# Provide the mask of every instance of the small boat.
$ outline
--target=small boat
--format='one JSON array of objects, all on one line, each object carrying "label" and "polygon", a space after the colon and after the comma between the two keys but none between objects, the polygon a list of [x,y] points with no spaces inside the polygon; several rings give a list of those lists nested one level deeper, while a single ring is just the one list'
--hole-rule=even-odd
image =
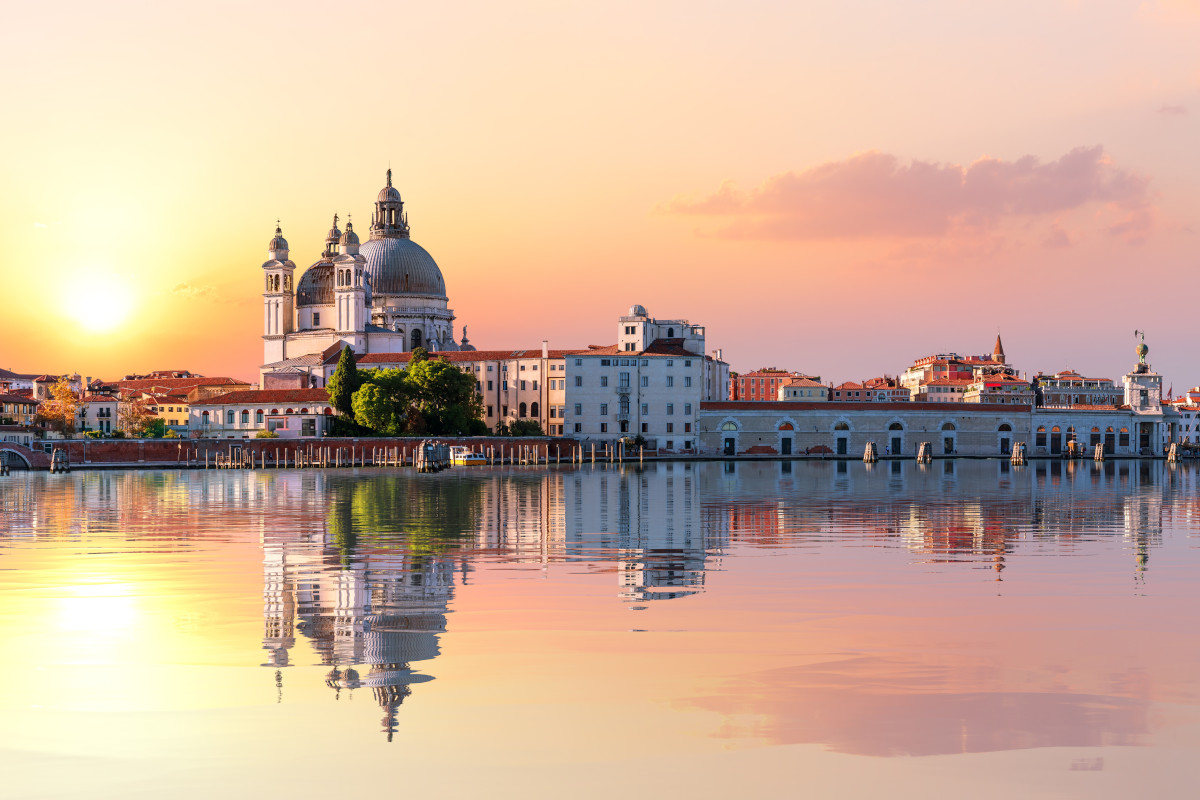
[{"label": "small boat", "polygon": [[487,458],[481,453],[473,452],[469,447],[463,446],[453,446],[450,451],[451,461],[454,466],[472,466],[487,465]]}]

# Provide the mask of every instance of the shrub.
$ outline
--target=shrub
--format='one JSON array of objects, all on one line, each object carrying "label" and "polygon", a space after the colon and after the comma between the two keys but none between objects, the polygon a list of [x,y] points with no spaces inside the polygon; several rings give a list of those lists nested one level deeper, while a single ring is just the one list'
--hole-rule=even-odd
[{"label": "shrub", "polygon": [[268,430],[260,430],[255,434],[255,438],[262,439],[276,439],[280,438],[278,433]]}]

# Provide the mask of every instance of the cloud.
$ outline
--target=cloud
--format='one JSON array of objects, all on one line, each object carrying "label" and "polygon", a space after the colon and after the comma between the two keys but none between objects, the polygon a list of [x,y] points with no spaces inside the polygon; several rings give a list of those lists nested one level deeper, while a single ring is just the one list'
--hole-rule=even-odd
[{"label": "cloud", "polygon": [[1163,104],[1157,111],[1158,114],[1166,116],[1173,116],[1177,117],[1182,116],[1186,116],[1190,113],[1186,107],[1179,105],[1171,105]]},{"label": "cloud", "polygon": [[215,300],[217,297],[217,291],[215,287],[209,286],[195,286],[185,283],[181,283],[172,288],[172,294],[185,296],[189,298],[198,299]]},{"label": "cloud", "polygon": [[1052,223],[1042,242],[1043,247],[1050,249],[1057,249],[1070,247],[1076,243],[1076,240],[1064,229],[1058,221]]},{"label": "cloud", "polygon": [[1152,220],[1147,179],[1114,165],[1101,146],[1075,148],[1055,161],[1045,163],[1031,155],[1012,161],[984,157],[967,166],[913,160],[905,163],[894,155],[873,151],[794,172],[775,175],[756,188],[744,192],[727,182],[710,195],[695,199],[678,196],[660,209],[669,214],[717,218],[718,226],[705,234],[728,239],[799,240],[927,238],[958,234],[979,235],[1013,221],[1031,222],[1098,204],[1122,219],[1108,231],[1126,238],[1145,235]]}]

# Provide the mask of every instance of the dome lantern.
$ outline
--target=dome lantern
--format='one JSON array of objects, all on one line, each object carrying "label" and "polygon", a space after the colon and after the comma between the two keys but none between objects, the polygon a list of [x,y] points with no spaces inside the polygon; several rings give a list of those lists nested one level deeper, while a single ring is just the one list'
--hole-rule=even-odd
[{"label": "dome lantern", "polygon": [[279,220],[277,220],[277,226],[275,230],[275,234],[268,246],[268,255],[271,260],[285,261],[288,259],[289,247],[287,242],[282,233]]}]

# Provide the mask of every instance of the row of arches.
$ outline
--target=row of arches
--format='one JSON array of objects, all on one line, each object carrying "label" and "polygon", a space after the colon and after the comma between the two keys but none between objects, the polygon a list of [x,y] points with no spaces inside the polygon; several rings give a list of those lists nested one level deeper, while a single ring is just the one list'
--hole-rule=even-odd
[{"label": "row of arches", "polygon": [[[906,427],[901,421],[895,420],[888,424],[885,440],[882,445],[888,455],[905,455],[912,446],[906,442]],[[798,426],[794,420],[786,418],[776,422],[775,429],[779,436],[778,442],[780,455],[789,455],[793,453]],[[850,436],[853,430],[851,423],[843,419],[834,423],[831,430],[834,448],[832,452],[841,455],[848,455]],[[731,455],[737,452],[739,435],[742,431],[740,422],[727,418],[720,426],[724,453]],[[957,424],[950,420],[944,420],[936,430],[941,436],[941,444],[943,455],[957,454]],[[996,442],[1000,455],[1011,452],[1013,440],[1011,423],[1000,423],[996,429]],[[921,435],[928,436],[929,432],[922,430]],[[827,448],[821,452],[830,452]],[[819,432],[814,428],[813,433]]]},{"label": "row of arches", "polygon": [[[1060,454],[1069,443],[1079,441],[1078,431],[1072,425],[1063,430],[1059,425],[1054,425],[1047,430],[1047,426],[1039,426],[1034,432],[1034,448],[1045,448],[1052,454]],[[1101,430],[1100,426],[1092,426],[1088,432],[1088,445],[1092,447],[1103,444],[1105,454],[1115,453],[1117,447],[1126,448],[1130,447],[1130,430],[1126,427],[1116,428],[1110,425]]]},{"label": "row of arches", "polygon": [[361,286],[363,278],[363,269],[341,269],[337,270],[337,275],[336,282],[338,287]]},{"label": "row of arches", "polygon": [[538,418],[540,411],[540,404],[536,401],[534,401],[527,406],[526,402],[521,402],[518,407],[518,415],[520,418],[531,417]]},{"label": "row of arches", "polygon": [[[257,409],[253,412],[255,424],[262,424],[266,415],[272,416],[298,414],[304,415],[310,413],[310,408],[302,407],[298,409],[292,408],[285,408],[282,412],[277,408],[271,408],[268,413],[265,409]],[[202,411],[200,415],[202,424],[206,425],[210,424],[211,418],[215,416],[219,422],[221,412],[211,412],[207,409]],[[236,416],[241,425],[249,425],[251,417],[251,410],[243,409]],[[332,408],[326,407],[322,409],[313,409],[312,413],[328,416],[332,415]],[[227,424],[235,421],[229,415],[235,414],[234,410],[230,409],[226,411],[227,417]]]}]

